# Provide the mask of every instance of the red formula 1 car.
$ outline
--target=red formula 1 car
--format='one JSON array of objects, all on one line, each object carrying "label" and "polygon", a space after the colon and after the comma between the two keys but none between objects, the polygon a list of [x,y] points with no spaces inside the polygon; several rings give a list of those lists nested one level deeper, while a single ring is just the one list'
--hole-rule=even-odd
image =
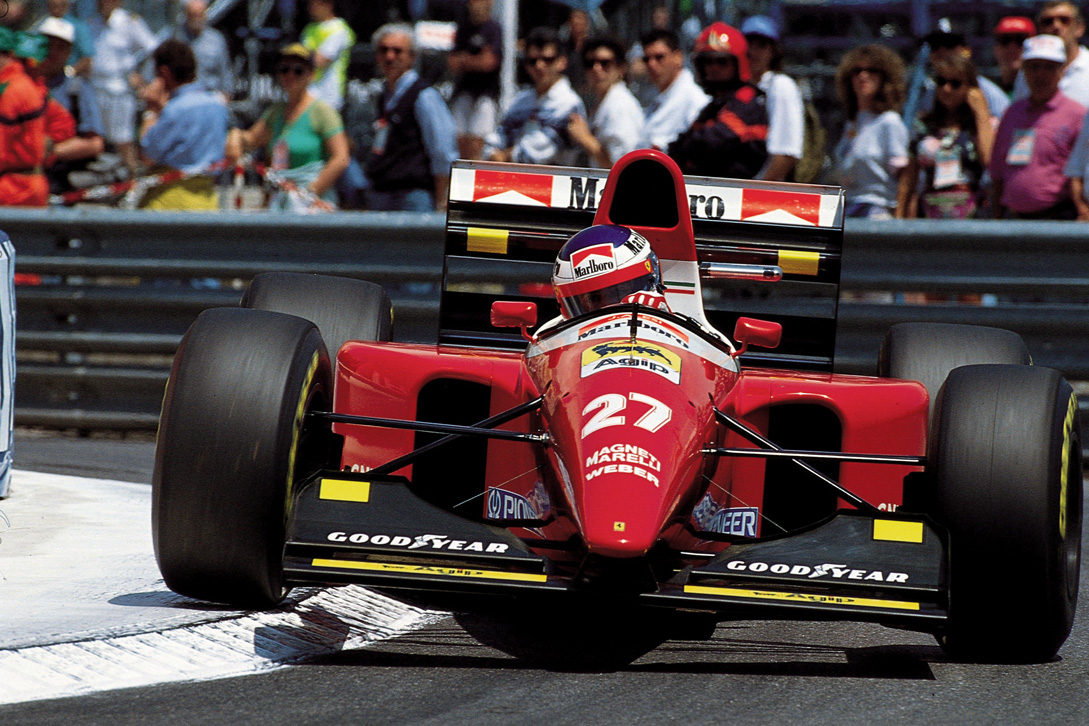
[{"label": "red formula 1 car", "polygon": [[[238,309],[207,310],[192,326],[178,352],[163,405],[154,476],[154,542],[167,586],[186,596],[244,606],[273,606],[293,585],[361,583],[433,603],[501,601],[508,610],[540,603],[624,611],[871,621],[933,633],[957,658],[1026,661],[1052,658],[1070,632],[1077,597],[1081,532],[1081,457],[1074,392],[1056,371],[1031,366],[1021,339],[1003,330],[909,323],[892,328],[881,351],[879,378],[832,373],[843,215],[838,188],[689,178],[661,153],[644,150],[627,155],[609,172],[458,162],[452,174],[438,345],[391,343],[391,305],[381,287],[357,280],[276,274],[257,277]],[[628,226],[650,241],[660,260],[669,312],[629,302],[536,327],[538,314],[558,309],[545,283],[561,244],[593,222]]]}]

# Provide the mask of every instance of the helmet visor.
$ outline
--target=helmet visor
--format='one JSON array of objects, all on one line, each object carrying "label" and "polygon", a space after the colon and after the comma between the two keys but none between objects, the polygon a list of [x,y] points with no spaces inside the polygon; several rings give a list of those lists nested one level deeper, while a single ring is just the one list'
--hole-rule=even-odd
[{"label": "helmet visor", "polygon": [[565,317],[570,318],[606,307],[619,304],[631,294],[639,292],[660,292],[657,272],[651,272],[602,289],[594,290],[574,295],[561,297],[560,301]]}]

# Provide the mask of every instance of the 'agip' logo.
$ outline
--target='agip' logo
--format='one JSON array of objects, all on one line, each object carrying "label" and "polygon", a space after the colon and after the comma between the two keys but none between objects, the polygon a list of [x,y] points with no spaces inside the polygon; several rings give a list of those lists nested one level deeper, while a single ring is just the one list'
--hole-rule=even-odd
[{"label": "'agip' logo", "polygon": [[633,342],[621,339],[602,342],[587,348],[583,351],[581,359],[581,378],[606,370],[621,370],[642,369],[658,374],[676,385],[680,382],[681,370],[681,358],[665,347],[646,342]]}]

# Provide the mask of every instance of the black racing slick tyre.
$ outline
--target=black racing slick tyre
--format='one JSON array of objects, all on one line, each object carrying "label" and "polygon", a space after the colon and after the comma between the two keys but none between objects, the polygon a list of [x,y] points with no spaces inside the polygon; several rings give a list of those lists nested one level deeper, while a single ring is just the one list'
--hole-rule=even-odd
[{"label": "black racing slick tyre", "polygon": [[334,357],[344,342],[351,340],[374,341],[389,341],[392,337],[393,314],[390,300],[381,286],[367,281],[337,277],[298,273],[263,273],[253,279],[241,301],[241,307],[291,314],[313,322],[318,328],[330,354]]},{"label": "black racing slick tyre", "polygon": [[1070,385],[1053,369],[1008,365],[976,365],[953,369],[937,398],[927,464],[937,490],[933,516],[949,533],[949,620],[938,640],[950,655],[964,660],[1002,662],[1042,662],[1053,658],[1071,631],[1078,593],[1082,523],[1082,456],[1077,421],[1077,400]]},{"label": "black racing slick tyre", "polygon": [[328,353],[315,324],[297,317],[257,310],[223,308],[204,311],[190,328],[179,347],[165,394],[157,438],[152,495],[153,540],[157,560],[166,585],[180,595],[242,607],[268,607],[281,601],[287,593],[283,573],[286,520],[293,485],[331,461],[332,444],[326,427],[307,425],[306,414],[312,410],[328,410],[332,397],[332,375]]},{"label": "black racing slick tyre", "polygon": [[922,382],[930,396],[930,410],[932,415],[937,394],[950,371],[959,366],[975,364],[1031,364],[1030,354],[1020,336],[1008,330],[980,326],[934,323],[902,323],[891,326],[880,349],[878,366],[879,376]]}]

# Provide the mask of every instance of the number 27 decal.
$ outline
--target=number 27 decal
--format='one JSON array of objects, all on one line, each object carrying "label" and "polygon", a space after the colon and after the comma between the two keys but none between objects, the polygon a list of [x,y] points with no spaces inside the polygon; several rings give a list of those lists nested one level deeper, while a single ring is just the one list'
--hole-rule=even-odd
[{"label": "number 27 decal", "polygon": [[584,416],[596,411],[582,429],[581,433],[583,438],[597,430],[626,423],[625,411],[629,400],[645,405],[650,408],[634,422],[635,426],[655,433],[669,422],[673,414],[670,408],[653,397],[637,392],[630,392],[627,397],[614,393],[602,395],[589,402],[581,412]]}]

